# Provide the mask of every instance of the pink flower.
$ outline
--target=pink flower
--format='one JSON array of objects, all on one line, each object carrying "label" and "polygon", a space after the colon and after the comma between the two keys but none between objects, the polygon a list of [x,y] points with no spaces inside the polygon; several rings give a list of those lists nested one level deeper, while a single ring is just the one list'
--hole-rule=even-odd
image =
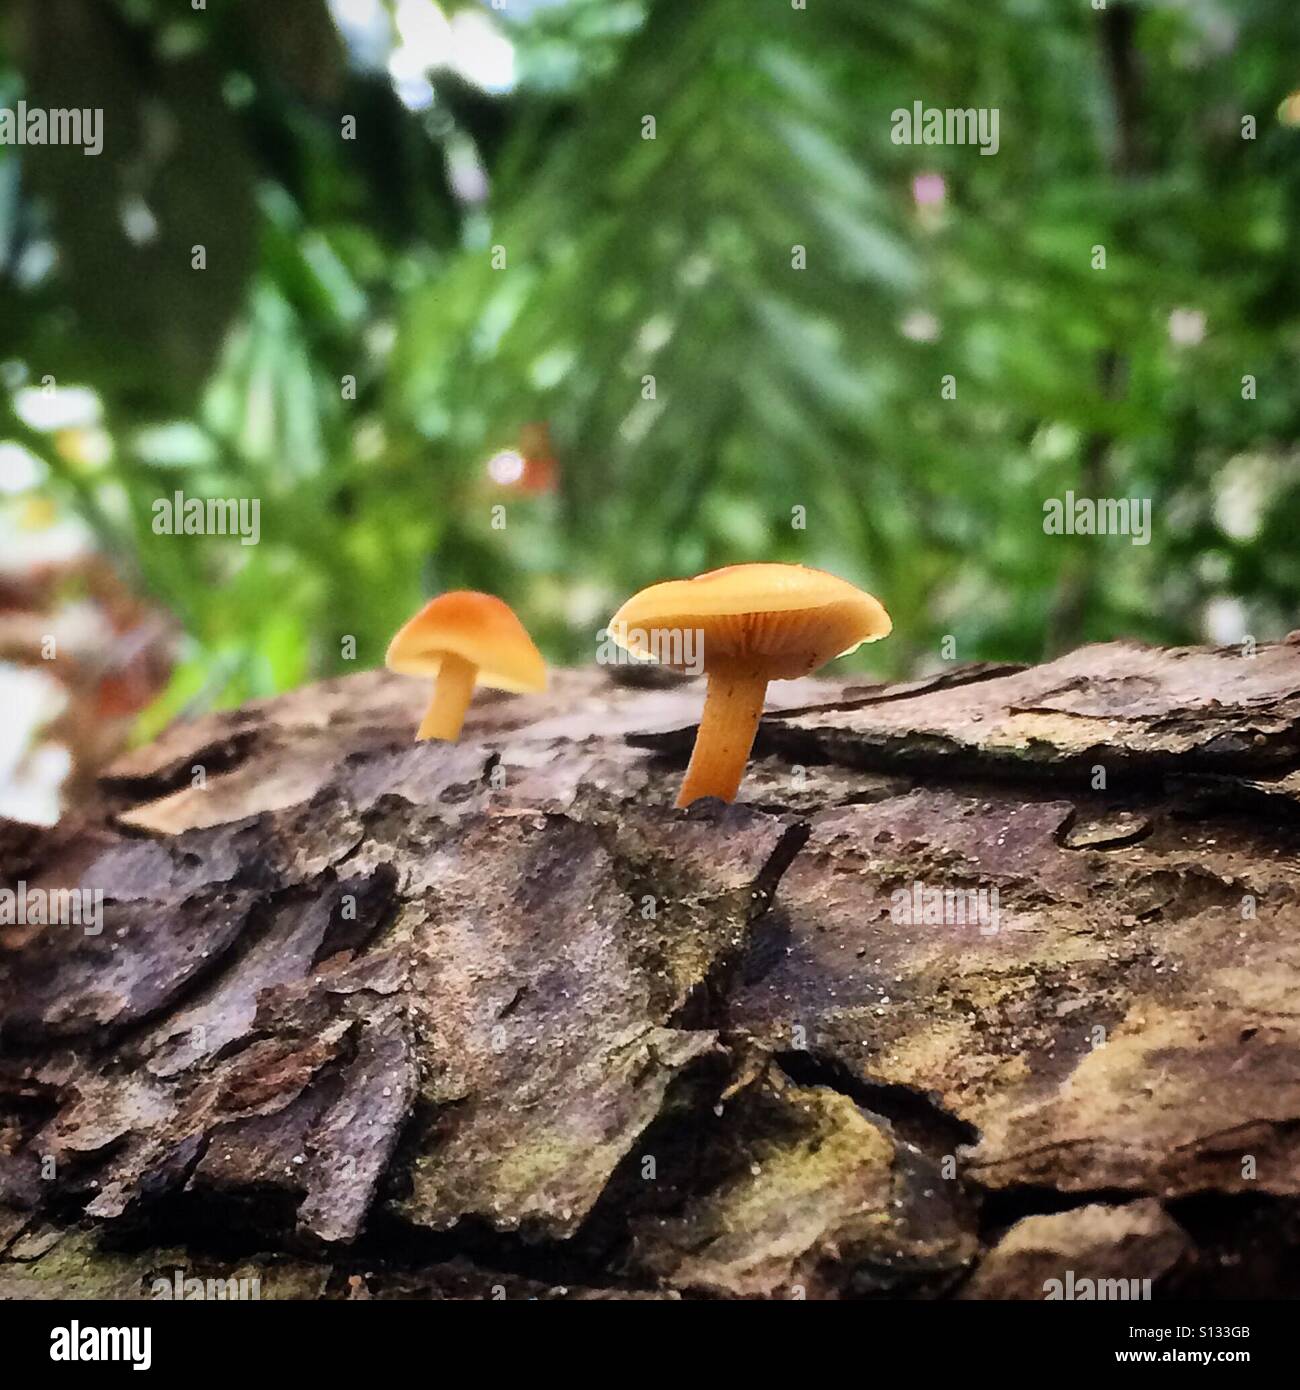
[{"label": "pink flower", "polygon": [[916,175],[912,182],[914,201],[918,207],[942,206],[946,196],[946,184],[942,174],[930,172]]}]

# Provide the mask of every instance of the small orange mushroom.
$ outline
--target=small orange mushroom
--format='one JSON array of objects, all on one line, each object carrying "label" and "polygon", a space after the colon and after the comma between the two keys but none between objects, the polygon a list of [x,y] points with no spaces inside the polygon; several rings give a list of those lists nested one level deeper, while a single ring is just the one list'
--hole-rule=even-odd
[{"label": "small orange mushroom", "polygon": [[415,736],[419,740],[457,741],[475,684],[518,693],[543,691],[548,683],[544,660],[511,608],[497,597],[476,591],[450,591],[432,599],[396,633],[387,651],[387,669],[404,674],[435,677],[433,698]]},{"label": "small orange mushroom", "polygon": [[742,780],[762,712],[768,681],[806,676],[830,660],[890,634],[893,622],[875,597],[828,573],[797,565],[762,563],[727,567],[689,579],[655,584],[629,599],[612,619],[608,631],[613,640],[637,656],[652,656],[679,670],[687,666],[682,657],[698,643],[707,680],[705,704],[691,760],[676,804],[681,808],[706,795],[732,802]]}]

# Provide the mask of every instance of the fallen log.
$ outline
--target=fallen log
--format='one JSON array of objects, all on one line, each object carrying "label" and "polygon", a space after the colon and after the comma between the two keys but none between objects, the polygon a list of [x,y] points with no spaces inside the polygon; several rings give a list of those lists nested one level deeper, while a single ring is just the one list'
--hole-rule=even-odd
[{"label": "fallen log", "polygon": [[[477,697],[458,745],[410,742],[426,691],[371,672],[175,726],[106,769],[93,800],[51,830],[0,824],[0,884],[14,901],[0,929],[0,1298],[157,1296],[174,1277],[259,1280],[260,1297],[1048,1297],[1053,1280],[1137,1279],[1170,1296],[1300,1293],[1300,640],[1245,651],[1096,645],[1040,667],[981,666],[890,687],[852,680],[775,683],[740,801],[671,809],[700,706],[700,688],[631,667],[558,672],[545,696]],[[99,893],[100,924],[18,920],[19,884],[25,906]]]}]

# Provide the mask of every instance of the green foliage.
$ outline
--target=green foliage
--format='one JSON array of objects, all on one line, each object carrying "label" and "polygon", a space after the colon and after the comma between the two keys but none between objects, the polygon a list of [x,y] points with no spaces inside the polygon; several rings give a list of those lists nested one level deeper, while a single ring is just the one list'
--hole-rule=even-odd
[{"label": "green foliage", "polygon": [[[805,10],[779,0],[570,0],[499,20],[516,46],[518,86],[498,97],[437,72],[429,110],[407,111],[382,73],[350,64],[323,2],[212,1],[202,17],[149,1],[24,0],[0,53],[0,95],[106,108],[106,153],[0,149],[0,299],[5,359],[99,391],[116,452],[106,469],[71,464],[12,418],[0,430],[46,456],[58,489],[145,587],[179,614],[192,643],[157,720],[179,709],[244,698],[381,659],[388,636],[429,592],[466,585],[502,594],[554,659],[592,660],[603,619],[640,584],[745,559],[797,560],[839,572],[879,594],[895,617],[895,638],[852,659],[890,675],[934,665],[948,633],[960,659],[1027,658],[1085,639],[1198,640],[1211,599],[1237,599],[1244,630],[1264,639],[1293,627],[1300,584],[1296,382],[1300,134],[1274,115],[1293,84],[1300,19],[1291,0],[1129,6],[1021,0],[977,8],[954,0],[810,0]],[[262,543],[152,534],[150,505],[173,492],[262,499]],[[1066,493],[1152,499],[1152,542],[1045,535],[1043,504]],[[999,151],[892,143],[891,112],[913,106],[998,108]],[[546,421],[558,465],[558,491],[526,493],[493,486],[484,462]],[[134,243],[120,215],[132,198],[149,205],[159,233]],[[911,180],[941,174],[943,206],[918,206]],[[208,246],[209,269],[190,269],[193,244]]]}]

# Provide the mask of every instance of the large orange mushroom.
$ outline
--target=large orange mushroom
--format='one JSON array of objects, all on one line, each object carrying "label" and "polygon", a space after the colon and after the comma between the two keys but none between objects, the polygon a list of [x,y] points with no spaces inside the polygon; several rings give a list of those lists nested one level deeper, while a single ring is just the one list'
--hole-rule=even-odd
[{"label": "large orange mushroom", "polygon": [[608,631],[614,641],[639,657],[652,656],[677,669],[684,669],[683,655],[700,646],[708,689],[691,761],[676,804],[681,808],[706,795],[732,802],[742,780],[762,712],[768,681],[804,677],[835,657],[888,635],[893,623],[877,599],[834,575],[798,565],[763,563],[727,567],[692,578],[655,584],[629,599],[611,621]]},{"label": "large orange mushroom", "polygon": [[548,682],[544,660],[512,609],[499,598],[476,591],[450,591],[432,599],[397,632],[389,646],[385,665],[394,672],[435,678],[433,697],[416,735],[417,740],[435,739],[457,741],[475,684],[518,693],[542,691]]}]

